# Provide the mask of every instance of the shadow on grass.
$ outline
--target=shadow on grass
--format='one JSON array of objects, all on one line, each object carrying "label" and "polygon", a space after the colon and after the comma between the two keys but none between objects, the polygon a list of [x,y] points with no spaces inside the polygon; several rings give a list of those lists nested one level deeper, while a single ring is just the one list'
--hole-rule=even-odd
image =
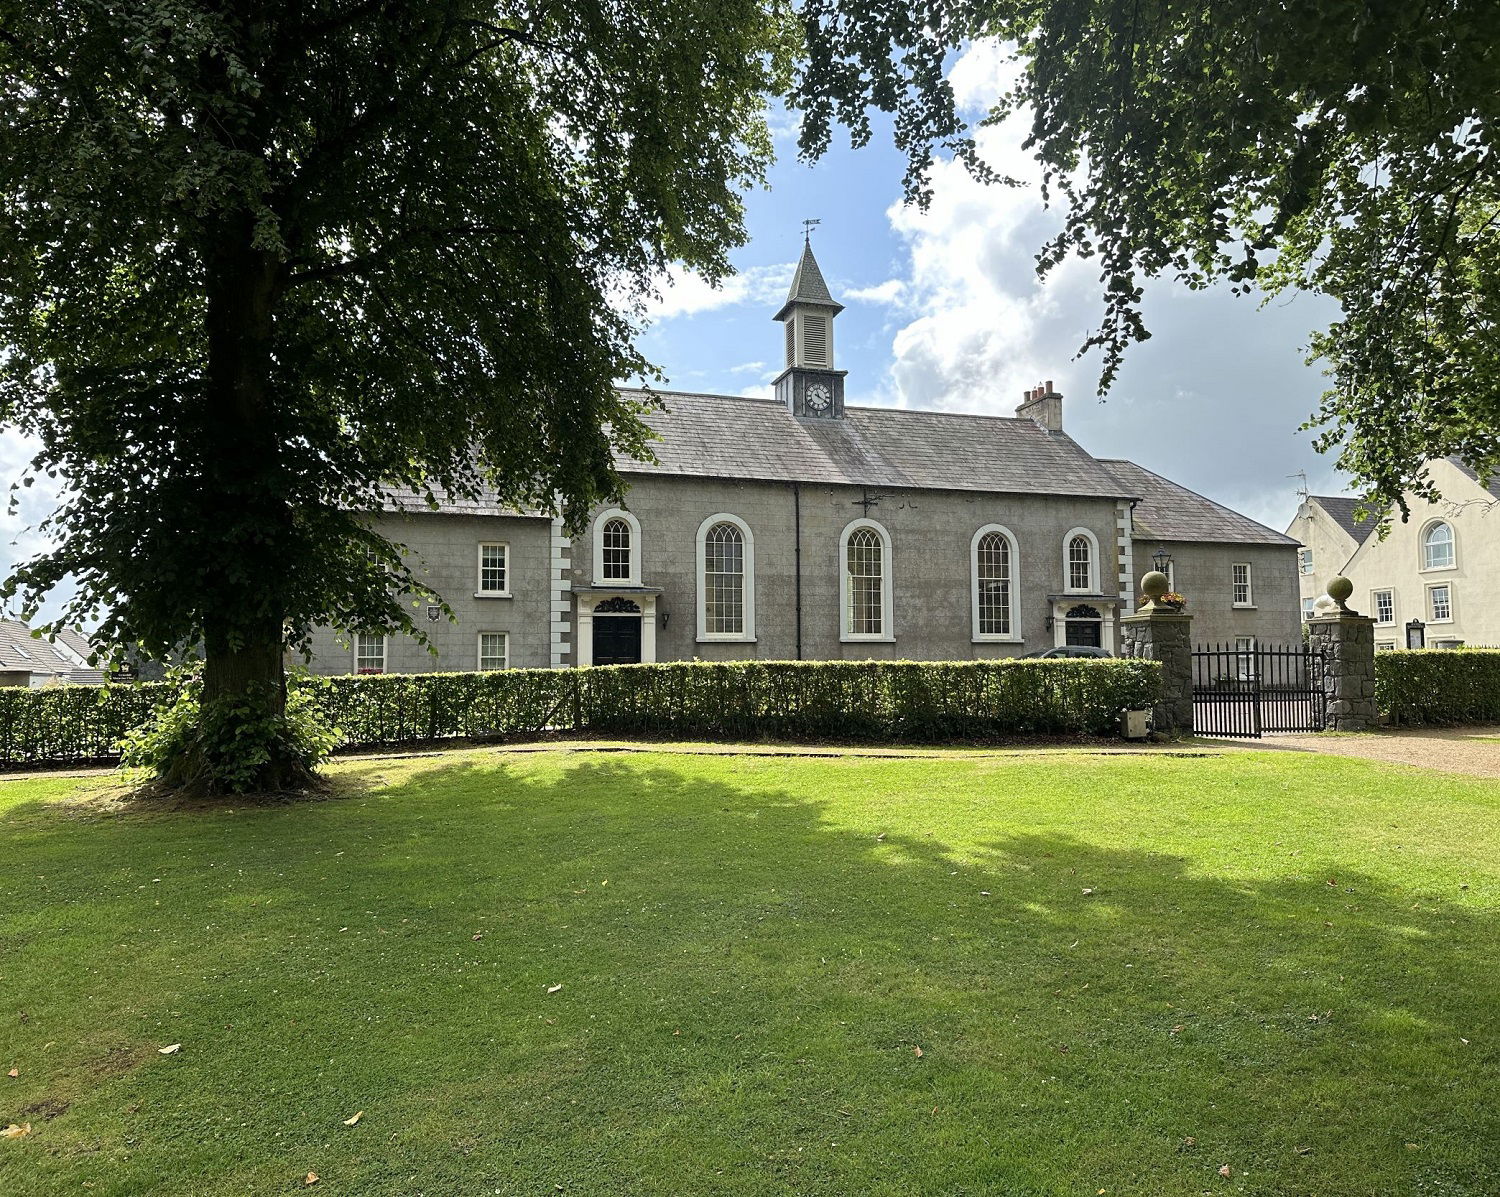
[{"label": "shadow on grass", "polygon": [[[64,1109],[31,1139],[0,1154],[0,1187],[41,1194],[114,1179],[116,1192],[265,1192],[308,1169],[351,1192],[824,1193],[1494,1193],[1497,925],[1367,873],[1335,833],[1268,881],[1215,872],[1201,861],[1089,839],[1088,820],[1064,798],[1050,820],[1016,824],[999,786],[962,810],[923,809],[923,771],[964,770],[962,763],[831,765],[801,773],[732,761],[569,760],[535,765],[457,762],[338,803],[68,827],[34,806],[11,816],[13,872],[0,886],[0,957],[26,1023],[4,1025],[0,1046],[27,1062],[11,1106]],[[93,1067],[124,1050],[140,1062],[116,1078]],[[168,1061],[150,1050],[170,1038],[187,1046]],[[337,1125],[358,1108],[366,1113],[356,1132]]]}]

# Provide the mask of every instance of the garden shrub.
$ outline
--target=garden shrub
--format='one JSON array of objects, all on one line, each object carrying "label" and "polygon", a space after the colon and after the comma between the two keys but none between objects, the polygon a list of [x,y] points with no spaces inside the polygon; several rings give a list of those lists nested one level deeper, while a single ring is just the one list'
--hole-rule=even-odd
[{"label": "garden shrub", "polygon": [[[1148,660],[1060,660],[964,662],[689,662],[556,670],[522,669],[485,672],[367,675],[292,679],[289,706],[318,719],[308,727],[308,750],[320,752],[318,728],[337,727],[339,745],[347,748],[453,738],[518,738],[550,730],[717,739],[742,738],[916,741],[979,740],[1026,734],[1105,734],[1114,730],[1120,710],[1150,707],[1158,696],[1160,665]],[[149,766],[175,750],[172,729],[184,724],[176,685],[155,685],[0,691],[0,764],[109,760],[132,729],[146,724],[154,706],[164,709],[149,731],[130,738],[132,760]]]},{"label": "garden shrub", "polygon": [[1468,724],[1500,723],[1500,649],[1423,649],[1386,651],[1376,653],[1376,703],[1381,714],[1394,724],[1448,726]]}]

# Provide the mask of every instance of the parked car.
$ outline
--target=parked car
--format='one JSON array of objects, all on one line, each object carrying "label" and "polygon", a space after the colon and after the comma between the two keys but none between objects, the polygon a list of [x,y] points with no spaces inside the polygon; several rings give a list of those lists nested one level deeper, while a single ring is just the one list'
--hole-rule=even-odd
[{"label": "parked car", "polygon": [[1110,658],[1114,656],[1109,650],[1099,647],[1076,645],[1063,645],[1024,654],[1022,659],[1065,658]]}]

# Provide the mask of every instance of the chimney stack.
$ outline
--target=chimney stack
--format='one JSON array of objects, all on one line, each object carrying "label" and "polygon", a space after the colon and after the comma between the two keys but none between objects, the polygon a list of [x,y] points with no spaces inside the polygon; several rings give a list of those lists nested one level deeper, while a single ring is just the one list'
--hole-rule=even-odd
[{"label": "chimney stack", "polygon": [[1049,380],[1023,393],[1023,402],[1016,410],[1016,416],[1030,418],[1047,432],[1062,432],[1062,396],[1054,390],[1053,381]]}]

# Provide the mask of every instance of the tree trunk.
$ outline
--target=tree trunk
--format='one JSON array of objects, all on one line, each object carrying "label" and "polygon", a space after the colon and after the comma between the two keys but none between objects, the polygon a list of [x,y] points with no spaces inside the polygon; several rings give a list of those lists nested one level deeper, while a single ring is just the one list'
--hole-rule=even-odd
[{"label": "tree trunk", "polygon": [[198,735],[161,779],[169,787],[200,794],[301,789],[315,782],[315,776],[294,749],[286,718],[286,683],[283,664],[285,602],[279,585],[293,520],[279,473],[280,445],[269,387],[274,308],[283,267],[275,256],[253,246],[254,220],[245,212],[219,224],[205,253],[207,361],[202,459],[205,486],[199,520],[205,551],[201,592],[205,660]]}]

